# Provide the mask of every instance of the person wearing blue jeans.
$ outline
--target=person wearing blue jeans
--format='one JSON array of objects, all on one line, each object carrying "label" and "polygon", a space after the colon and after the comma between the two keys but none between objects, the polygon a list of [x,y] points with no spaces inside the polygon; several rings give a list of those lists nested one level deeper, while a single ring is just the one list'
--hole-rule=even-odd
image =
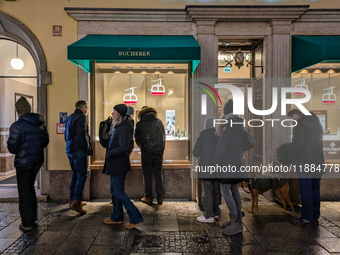
[{"label": "person wearing blue jeans", "polygon": [[301,212],[301,218],[306,220],[317,225],[318,225],[318,219],[320,216],[320,178],[300,178],[299,181],[299,187],[302,205]]},{"label": "person wearing blue jeans", "polygon": [[103,173],[110,176],[110,189],[112,198],[113,210],[113,214],[103,220],[103,224],[122,224],[124,219],[123,206],[124,206],[130,218],[125,227],[129,229],[135,228],[139,224],[143,222],[143,218],[137,207],[133,204],[125,192],[125,181],[127,173],[131,170],[129,155],[130,144],[132,137],[133,128],[129,119],[125,118],[127,111],[127,106],[123,103],[118,105],[114,106],[112,113],[113,122],[112,135],[111,133],[109,144],[107,148]]},{"label": "person wearing blue jeans", "polygon": [[124,219],[123,210],[123,204],[129,216],[130,220],[129,222],[134,225],[136,225],[143,221],[143,218],[136,206],[133,204],[125,192],[125,184],[126,174],[122,174],[124,175],[111,176],[110,188],[112,197],[113,210],[113,214],[109,218],[114,222],[118,223],[122,223]]},{"label": "person wearing blue jeans", "polygon": [[82,197],[83,190],[87,176],[87,156],[92,155],[92,151],[91,140],[89,134],[89,130],[86,117],[88,113],[89,108],[87,102],[83,100],[79,100],[75,105],[76,108],[73,114],[68,117],[65,124],[65,131],[66,151],[72,171],[72,175],[70,187],[70,209],[77,211],[79,213],[84,214],[87,212],[81,207],[87,203],[81,201]]},{"label": "person wearing blue jeans", "polygon": [[[287,115],[289,118],[294,120],[297,124],[293,129],[293,136],[291,148],[292,163],[297,166],[310,166],[314,165],[315,169],[323,166],[325,162],[323,152],[323,130],[318,117],[314,113],[304,114],[298,109],[290,110]],[[320,216],[320,181],[322,174],[317,171],[306,173],[299,173],[299,185],[302,208],[301,209],[301,217],[295,222],[302,225],[309,224],[313,224],[318,225],[318,219]]]},{"label": "person wearing blue jeans", "polygon": [[72,170],[72,175],[70,187],[70,200],[82,201],[82,194],[86,179],[87,179],[87,154],[83,151],[77,151],[72,153],[67,153],[67,157],[69,158],[69,162]]}]

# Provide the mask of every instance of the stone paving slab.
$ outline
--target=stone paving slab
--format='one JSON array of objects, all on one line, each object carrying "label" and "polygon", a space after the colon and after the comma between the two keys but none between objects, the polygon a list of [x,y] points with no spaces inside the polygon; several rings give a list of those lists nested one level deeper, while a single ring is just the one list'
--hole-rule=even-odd
[{"label": "stone paving slab", "polygon": [[7,254],[107,254],[167,254],[171,255],[186,254],[316,254],[340,254],[340,202],[322,202],[319,226],[297,226],[292,223],[291,212],[282,213],[282,208],[275,203],[266,201],[262,199],[259,206],[259,215],[255,216],[247,212],[251,205],[249,200],[243,201],[243,210],[247,213],[243,220],[243,234],[226,237],[221,233],[221,224],[228,219],[228,210],[225,204],[220,206],[222,211],[220,219],[213,224],[206,224],[197,222],[196,218],[202,214],[195,202],[166,202],[161,206],[155,205],[151,206],[138,202],[134,202],[142,213],[144,221],[136,230],[126,230],[124,226],[128,220],[128,215],[124,212],[125,220],[123,224],[113,225],[105,225],[101,222],[112,213],[112,206],[107,202],[89,202],[85,208],[87,211],[87,215],[80,215],[68,209],[68,204],[46,203],[40,203],[38,207],[38,228],[26,233],[19,230],[20,220],[17,203],[2,203],[0,207],[0,254]]}]

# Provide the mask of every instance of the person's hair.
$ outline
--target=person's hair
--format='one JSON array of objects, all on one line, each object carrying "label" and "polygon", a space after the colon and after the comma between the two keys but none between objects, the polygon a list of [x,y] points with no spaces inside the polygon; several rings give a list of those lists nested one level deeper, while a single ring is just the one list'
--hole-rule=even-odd
[{"label": "person's hair", "polygon": [[113,121],[114,125],[114,127],[116,127],[122,122],[123,118],[118,111],[115,111],[116,115],[115,113],[115,117]]},{"label": "person's hair", "polygon": [[75,105],[76,109],[82,109],[82,107],[87,105],[87,102],[84,100],[80,100],[78,101],[77,101]]},{"label": "person's hair", "polygon": [[303,115],[303,114],[300,110],[296,109],[294,109],[290,110],[287,114],[288,117],[293,117],[294,113],[295,114],[299,116]]},{"label": "person's hair", "polygon": [[143,106],[141,109],[143,110],[144,109],[148,107],[149,106]]}]

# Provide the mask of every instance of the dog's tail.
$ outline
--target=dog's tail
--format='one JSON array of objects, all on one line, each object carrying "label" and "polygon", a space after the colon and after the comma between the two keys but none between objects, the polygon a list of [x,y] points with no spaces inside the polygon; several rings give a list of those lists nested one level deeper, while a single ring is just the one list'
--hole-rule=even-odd
[{"label": "dog's tail", "polygon": [[246,191],[243,185],[243,180],[241,183],[242,188],[244,191],[245,192],[248,194],[250,194],[251,193],[250,188],[250,179],[248,183],[246,179],[245,181],[248,185],[248,187],[249,191]]}]

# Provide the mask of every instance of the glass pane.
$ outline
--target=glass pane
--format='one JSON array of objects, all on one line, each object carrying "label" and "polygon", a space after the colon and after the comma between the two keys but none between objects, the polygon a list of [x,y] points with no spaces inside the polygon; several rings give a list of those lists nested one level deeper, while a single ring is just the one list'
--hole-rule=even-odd
[{"label": "glass pane", "polygon": [[[99,123],[111,116],[113,105],[124,103],[133,107],[135,111],[134,117],[135,125],[138,121],[138,114],[143,106],[147,106],[155,108],[157,112],[157,116],[163,123],[167,130],[164,160],[188,160],[188,139],[187,135],[188,131],[188,64],[140,64],[97,63],[95,75],[95,126],[96,131],[95,144],[95,160],[104,160],[105,156],[105,150],[99,143]],[[140,162],[140,149],[136,146],[130,158],[132,162]]]}]

